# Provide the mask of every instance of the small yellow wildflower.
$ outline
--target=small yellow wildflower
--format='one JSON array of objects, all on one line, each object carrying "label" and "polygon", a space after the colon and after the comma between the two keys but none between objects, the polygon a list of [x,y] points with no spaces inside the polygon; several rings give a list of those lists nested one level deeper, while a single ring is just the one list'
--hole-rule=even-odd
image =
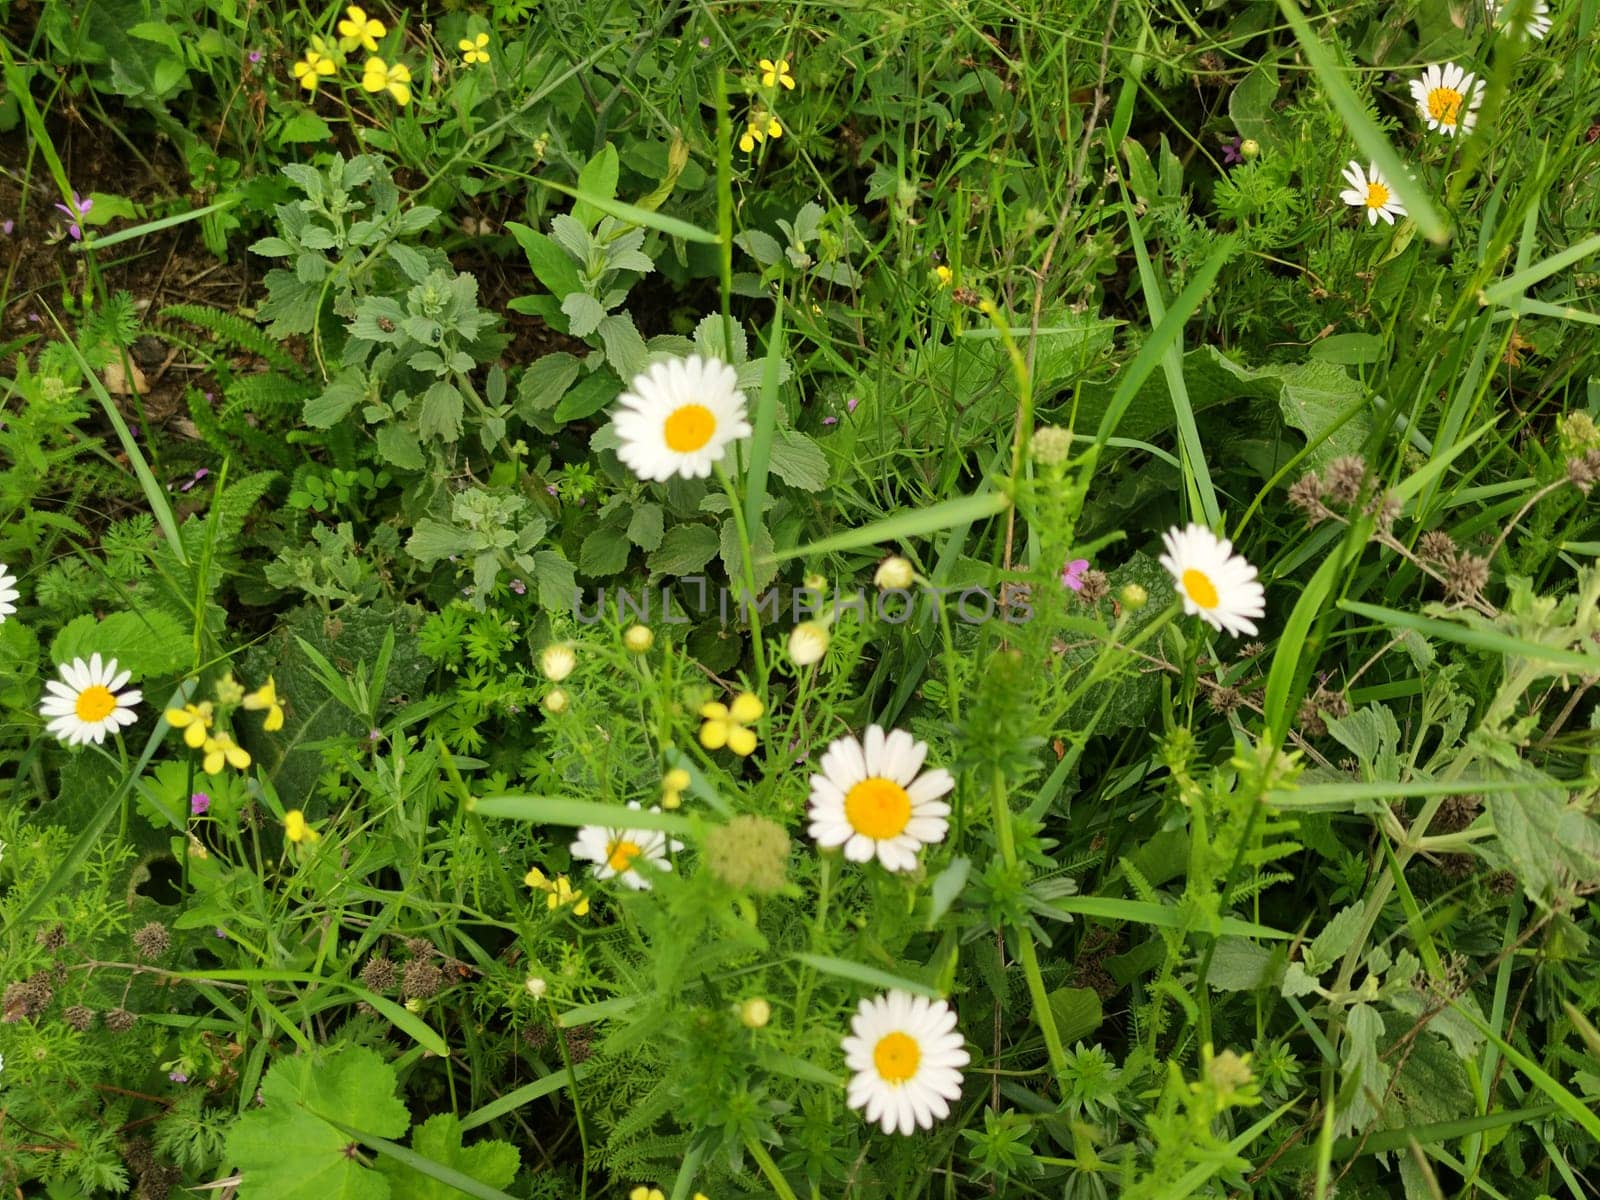
[{"label": "small yellow wildflower", "polygon": [[402,108],[410,103],[411,96],[410,82],[412,78],[408,68],[403,63],[386,64],[382,58],[369,57],[364,66],[362,88],[369,93],[377,93],[387,90]]},{"label": "small yellow wildflower", "polygon": [[530,869],[525,876],[525,885],[547,893],[546,904],[548,909],[553,910],[565,906],[571,906],[575,915],[581,917],[587,915],[590,909],[589,901],[581,890],[574,889],[566,875],[559,875],[552,881],[536,867]]},{"label": "small yellow wildflower", "polygon": [[941,264],[935,267],[935,274],[941,288],[949,287],[953,280],[953,271],[947,265]]},{"label": "small yellow wildflower", "polygon": [[717,702],[709,702],[701,707],[700,714],[704,721],[698,737],[701,743],[708,751],[726,747],[739,756],[746,757],[753,753],[757,744],[757,734],[747,726],[758,720],[764,711],[763,703],[751,693],[745,691],[735,698],[731,707]]},{"label": "small yellow wildflower", "polygon": [[228,733],[218,730],[214,735],[206,737],[203,743],[204,757],[202,764],[203,769],[207,774],[216,775],[222,772],[225,764],[241,771],[246,770],[251,764],[251,755],[242,747],[236,744]]},{"label": "small yellow wildflower", "polygon": [[197,704],[187,704],[181,709],[167,709],[164,714],[165,720],[175,728],[184,730],[183,740],[192,749],[197,749],[207,740],[207,730],[213,725],[213,705],[208,701],[203,701]]},{"label": "small yellow wildflower", "polygon": [[313,38],[311,45],[305,52],[303,59],[295,63],[292,69],[295,77],[304,89],[315,92],[322,78],[332,75],[336,69],[336,64],[324,51],[324,47],[320,38]]},{"label": "small yellow wildflower", "polygon": [[490,40],[488,33],[478,33],[475,38],[470,39],[464,38],[459,40],[458,47],[463,53],[463,65],[470,67],[477,63],[487,63],[490,57],[486,49]]},{"label": "small yellow wildflower", "polygon": [[779,85],[788,90],[794,90],[795,84],[788,60],[780,59],[775,61],[763,58],[759,62],[759,67],[762,72],[762,86],[769,88]]},{"label": "small yellow wildflower", "polygon": [[270,674],[267,681],[259,688],[243,697],[241,704],[244,709],[252,711],[266,710],[266,716],[263,723],[263,729],[268,732],[274,732],[281,729],[284,723],[284,712],[276,692],[274,679]]},{"label": "small yellow wildflower", "polygon": [[336,27],[340,37],[341,48],[347,52],[360,47],[372,54],[378,50],[378,40],[384,37],[387,31],[381,21],[370,17],[360,7],[352,5],[346,8],[346,18],[340,21]]},{"label": "small yellow wildflower", "polygon": [[784,128],[775,116],[763,115],[748,120],[746,132],[739,139],[739,148],[746,153],[751,153],[757,145],[762,144],[768,137],[775,138],[781,137]]},{"label": "small yellow wildflower", "polygon": [[661,806],[668,811],[681,807],[683,793],[690,786],[691,777],[688,771],[682,768],[675,768],[668,771],[663,778]]},{"label": "small yellow wildflower", "polygon": [[662,1189],[641,1185],[632,1189],[629,1194],[629,1200],[666,1200]]},{"label": "small yellow wildflower", "polygon": [[284,821],[285,835],[292,843],[314,843],[320,840],[321,835],[308,824],[301,810],[296,809],[285,812]]}]

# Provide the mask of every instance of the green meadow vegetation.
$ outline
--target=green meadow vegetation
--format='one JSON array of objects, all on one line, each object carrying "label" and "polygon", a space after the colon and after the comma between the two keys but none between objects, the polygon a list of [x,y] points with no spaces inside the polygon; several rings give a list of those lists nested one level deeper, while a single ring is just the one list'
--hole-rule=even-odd
[{"label": "green meadow vegetation", "polygon": [[1600,3],[1595,0],[907,0],[424,0],[351,6],[292,0],[0,0],[0,1191],[5,1197],[288,1200],[778,1200],[1589,1199],[1600,1189],[1600,513]]}]

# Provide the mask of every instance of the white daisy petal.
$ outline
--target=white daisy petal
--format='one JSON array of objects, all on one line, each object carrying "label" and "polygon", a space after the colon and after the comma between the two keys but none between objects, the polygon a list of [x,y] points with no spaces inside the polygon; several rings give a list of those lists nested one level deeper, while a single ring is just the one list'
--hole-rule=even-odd
[{"label": "white daisy petal", "polygon": [[39,714],[47,719],[46,730],[66,745],[102,744],[108,734],[135,723],[139,717],[133,710],[143,699],[140,689],[124,689],[131,676],[128,670],[119,671],[116,659],[102,660],[100,653],[93,653],[87,663],[81,657],[57,666],[59,680],[46,681],[46,694],[40,702]]},{"label": "white daisy petal", "polygon": [[859,740],[849,735],[833,741],[819,759],[820,772],[812,775],[808,811],[810,836],[826,849],[842,845],[848,861],[866,863],[876,856],[885,869],[892,871],[915,870],[920,847],[942,841],[947,831],[949,806],[940,799],[954,788],[954,778],[942,768],[921,772],[928,747],[907,732],[870,725]]},{"label": "white daisy petal", "polygon": [[1258,580],[1255,568],[1242,558],[1232,554],[1231,543],[1218,537],[1202,526],[1191,524],[1181,531],[1171,530],[1163,537],[1170,550],[1160,561],[1172,576],[1185,613],[1198,616],[1220,632],[1256,634],[1257,630],[1250,618],[1264,616],[1264,592]]}]

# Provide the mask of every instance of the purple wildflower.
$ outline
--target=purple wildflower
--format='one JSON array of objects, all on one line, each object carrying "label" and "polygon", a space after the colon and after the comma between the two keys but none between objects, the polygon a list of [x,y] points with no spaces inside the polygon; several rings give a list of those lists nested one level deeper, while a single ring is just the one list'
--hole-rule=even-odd
[{"label": "purple wildflower", "polygon": [[1227,168],[1243,162],[1243,158],[1241,150],[1243,141],[1242,136],[1235,136],[1232,140],[1221,147],[1223,156],[1223,167]]},{"label": "purple wildflower", "polygon": [[200,816],[207,813],[211,804],[211,799],[206,792],[197,792],[191,795],[191,816]]},{"label": "purple wildflower", "polygon": [[851,397],[846,402],[847,412],[852,413],[855,411],[859,403],[859,399],[856,397]]},{"label": "purple wildflower", "polygon": [[187,492],[193,488],[196,484],[205,478],[210,474],[209,469],[204,467],[200,467],[195,470],[191,479],[180,486],[180,491]]},{"label": "purple wildflower", "polygon": [[252,49],[247,56],[248,62],[253,65],[259,64],[263,56],[262,51]]},{"label": "purple wildflower", "polygon": [[177,1070],[170,1072],[168,1077],[170,1081],[180,1084],[185,1084],[189,1082],[189,1078],[184,1072]]},{"label": "purple wildflower", "polygon": [[837,424],[839,419],[835,416],[831,416],[831,415],[823,418],[821,423],[825,426],[831,426]]},{"label": "purple wildflower", "polygon": [[1081,592],[1084,587],[1082,577],[1089,567],[1089,560],[1081,558],[1077,558],[1068,562],[1063,569],[1061,576],[1061,583],[1075,592]]},{"label": "purple wildflower", "polygon": [[13,233],[15,226],[15,221],[9,218],[0,223],[0,230],[4,235],[9,236]]},{"label": "purple wildflower", "polygon": [[82,198],[74,191],[72,195],[72,203],[70,208],[66,205],[58,203],[53,206],[68,217],[70,221],[68,231],[73,241],[82,240],[82,229],[79,223],[85,218],[92,208],[93,202],[92,198]]},{"label": "purple wildflower", "polygon": [[519,578],[514,578],[509,585],[512,591],[518,595],[525,595],[527,591],[527,587],[524,581]]}]

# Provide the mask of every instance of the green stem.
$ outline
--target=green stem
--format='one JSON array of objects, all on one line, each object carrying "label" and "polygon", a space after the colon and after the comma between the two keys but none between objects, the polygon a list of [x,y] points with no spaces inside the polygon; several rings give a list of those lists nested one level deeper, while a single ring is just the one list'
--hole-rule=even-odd
[{"label": "green stem", "polygon": [[[1019,960],[1022,965],[1034,1011],[1035,1019],[1043,1035],[1050,1063],[1059,1088],[1063,1089],[1066,1070],[1065,1054],[1049,1003],[1031,932],[1023,923],[1016,927]],[[1008,869],[1014,870],[1018,864],[1012,814],[1007,803],[1003,773],[997,767],[994,772],[991,796],[994,825],[1002,858]]]},{"label": "green stem", "polygon": [[748,527],[737,490],[731,478],[719,463],[715,469],[729,500],[740,545],[741,573],[749,599],[748,612],[752,636],[752,645],[760,692],[764,693],[768,679],[754,570],[753,556],[754,552]]},{"label": "green stem", "polygon": [[746,1146],[777,1195],[783,1200],[798,1200],[795,1194],[779,1171],[767,1150],[759,1141],[752,1137],[746,1141]]}]

